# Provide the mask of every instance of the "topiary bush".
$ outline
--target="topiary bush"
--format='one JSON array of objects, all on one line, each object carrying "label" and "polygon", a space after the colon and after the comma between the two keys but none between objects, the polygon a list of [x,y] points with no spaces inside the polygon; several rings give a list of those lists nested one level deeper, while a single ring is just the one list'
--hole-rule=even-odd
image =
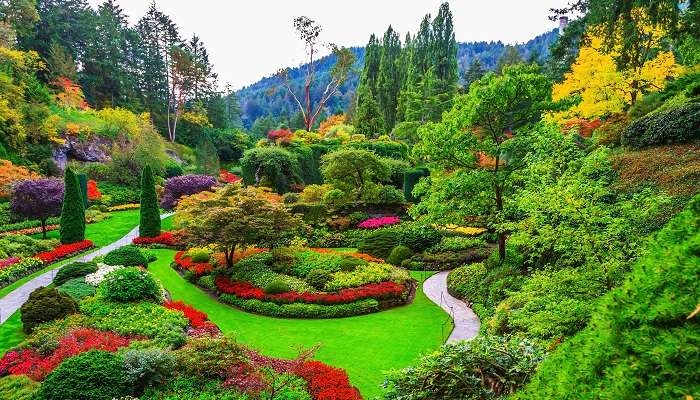
[{"label": "topiary bush", "polygon": [[657,145],[685,143],[700,139],[700,103],[688,103],[665,110],[649,114],[631,123],[624,131],[622,135],[621,142],[623,145],[635,148],[640,148]]},{"label": "topiary bush", "polygon": [[77,178],[70,168],[66,168],[64,182],[64,194],[60,225],[60,239],[62,244],[69,244],[83,241],[85,237],[85,211],[83,197]]},{"label": "topiary bush", "polygon": [[311,270],[307,275],[305,279],[310,285],[319,290],[323,290],[326,284],[331,281],[332,277],[332,273],[325,269],[316,268]]},{"label": "topiary bush", "polygon": [[99,286],[99,292],[102,297],[108,300],[116,302],[129,302],[147,300],[160,301],[163,297],[159,286],[151,274],[137,267],[129,267],[116,270],[108,274]]},{"label": "topiary bush", "polygon": [[23,324],[23,329],[25,333],[31,333],[34,328],[42,323],[62,318],[78,311],[78,306],[76,301],[68,295],[61,293],[56,288],[46,288],[42,287],[35,290],[31,293],[28,299],[20,308],[21,316],[21,320]]},{"label": "topiary bush", "polygon": [[411,258],[413,255],[413,251],[406,246],[402,245],[397,245],[399,246],[394,247],[391,252],[389,256],[386,260],[387,263],[397,266],[401,266],[402,262],[407,259]]},{"label": "topiary bush", "polygon": [[47,376],[36,395],[35,400],[77,399],[84,400],[112,400],[132,393],[125,374],[125,367],[121,356],[106,351],[92,350],[66,360]]},{"label": "topiary bush", "polygon": [[161,233],[161,223],[160,214],[152,171],[150,166],[146,166],[142,172],[140,204],[140,214],[139,237],[158,237]]},{"label": "topiary bush", "polygon": [[399,234],[393,230],[385,229],[381,229],[373,232],[366,236],[359,246],[357,251],[376,257],[384,259],[384,258],[388,257],[392,249],[399,244]]},{"label": "topiary bush", "polygon": [[72,279],[85,277],[87,275],[96,272],[98,268],[96,263],[92,261],[88,262],[76,262],[68,264],[62,267],[56,274],[54,278],[53,282],[55,286],[60,286]]},{"label": "topiary bush", "polygon": [[111,251],[105,255],[103,262],[108,265],[133,266],[143,266],[149,262],[141,250],[137,246],[131,245],[127,245]]},{"label": "topiary bush", "polygon": [[290,291],[290,286],[285,282],[281,280],[277,279],[272,281],[265,286],[264,291],[267,294],[278,294],[285,293]]}]

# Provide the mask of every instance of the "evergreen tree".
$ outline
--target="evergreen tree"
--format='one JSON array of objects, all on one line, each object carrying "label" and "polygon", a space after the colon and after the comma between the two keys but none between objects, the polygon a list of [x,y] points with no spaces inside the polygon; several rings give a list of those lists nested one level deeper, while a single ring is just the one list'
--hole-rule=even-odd
[{"label": "evergreen tree", "polygon": [[361,75],[359,84],[357,89],[357,93],[362,92],[365,88],[369,88],[372,92],[376,91],[376,87],[379,71],[381,59],[381,48],[379,43],[374,34],[372,34],[365,49],[363,71]]},{"label": "evergreen tree", "polygon": [[353,123],[356,133],[365,135],[368,137],[376,137],[382,134],[385,125],[383,117],[378,104],[372,92],[367,87],[359,95],[359,100]]},{"label": "evergreen tree", "polygon": [[64,179],[64,194],[62,210],[60,222],[60,240],[62,244],[68,244],[83,241],[85,237],[85,212],[82,195],[77,177],[70,168],[66,168]]},{"label": "evergreen tree", "polygon": [[471,84],[477,81],[483,77],[486,71],[484,69],[479,58],[475,57],[470,63],[467,71],[465,71],[464,78],[465,86],[465,90],[468,91]]},{"label": "evergreen tree", "polygon": [[69,79],[74,82],[77,81],[78,75],[77,67],[75,61],[68,51],[55,41],[50,44],[48,58],[46,59],[49,72],[49,79],[52,81],[60,77],[64,77]]},{"label": "evergreen tree", "polygon": [[457,43],[455,37],[453,25],[453,17],[449,8],[449,4],[446,2],[441,5],[438,13],[432,23],[432,36],[431,57],[435,71],[436,78],[446,90],[454,92],[456,89],[459,76],[457,58]]},{"label": "evergreen tree", "polygon": [[153,175],[151,167],[147,165],[143,170],[142,174],[141,185],[140,210],[139,236],[143,237],[158,237],[161,233],[161,222]]},{"label": "evergreen tree", "polygon": [[203,134],[196,148],[196,155],[197,169],[199,173],[212,176],[218,176],[220,169],[220,162],[216,148],[207,134]]},{"label": "evergreen tree", "polygon": [[523,62],[523,59],[520,53],[516,47],[511,45],[509,45],[504,48],[503,52],[498,60],[496,68],[497,73],[501,74],[504,67],[508,65],[518,64]]},{"label": "evergreen tree", "polygon": [[401,55],[401,42],[398,34],[390,25],[382,40],[381,56],[377,81],[376,94],[379,107],[383,115],[384,123],[384,132],[391,132],[396,122],[396,117],[398,96],[401,85],[401,75],[399,69],[397,68],[399,59]]}]

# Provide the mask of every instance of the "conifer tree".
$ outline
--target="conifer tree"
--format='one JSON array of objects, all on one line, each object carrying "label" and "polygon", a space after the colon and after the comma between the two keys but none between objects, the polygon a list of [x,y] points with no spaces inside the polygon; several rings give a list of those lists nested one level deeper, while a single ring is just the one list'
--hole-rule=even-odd
[{"label": "conifer tree", "polygon": [[70,168],[66,168],[64,179],[64,196],[60,224],[60,240],[62,244],[68,244],[83,241],[85,237],[85,211],[79,183],[77,177]]},{"label": "conifer tree", "polygon": [[140,214],[139,235],[142,237],[158,237],[161,233],[161,222],[158,204],[152,170],[150,166],[146,166],[142,172],[140,206]]},{"label": "conifer tree", "polygon": [[365,88],[359,95],[359,100],[353,123],[356,133],[363,134],[369,137],[376,137],[383,133],[384,126],[384,120],[378,104],[372,92],[369,88]]},{"label": "conifer tree", "polygon": [[475,57],[470,63],[468,68],[464,75],[465,89],[468,92],[470,85],[483,77],[485,73],[484,69],[479,58]]},{"label": "conifer tree", "polygon": [[379,70],[377,81],[376,95],[378,104],[383,115],[384,123],[384,132],[390,132],[395,125],[397,108],[398,96],[401,85],[401,76],[397,67],[397,63],[401,54],[401,42],[398,34],[390,25],[383,37]]}]

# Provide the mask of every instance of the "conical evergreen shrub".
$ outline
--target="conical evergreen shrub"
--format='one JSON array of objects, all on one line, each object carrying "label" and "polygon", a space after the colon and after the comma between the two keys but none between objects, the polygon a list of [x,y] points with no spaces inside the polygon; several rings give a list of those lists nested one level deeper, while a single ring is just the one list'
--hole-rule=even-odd
[{"label": "conical evergreen shrub", "polygon": [[142,172],[141,187],[140,210],[140,231],[139,235],[142,237],[155,237],[161,235],[161,223],[158,204],[152,170],[150,166],[146,166]]},{"label": "conical evergreen shrub", "polygon": [[64,179],[64,196],[60,224],[60,240],[62,244],[68,244],[83,241],[85,237],[85,211],[83,203],[83,199],[77,177],[70,168],[66,168]]}]

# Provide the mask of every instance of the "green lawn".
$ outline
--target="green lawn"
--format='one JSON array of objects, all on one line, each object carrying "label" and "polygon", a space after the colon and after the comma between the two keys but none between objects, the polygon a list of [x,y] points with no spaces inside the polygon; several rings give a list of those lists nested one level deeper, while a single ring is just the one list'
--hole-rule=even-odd
[{"label": "green lawn", "polygon": [[[443,342],[443,337],[449,334],[450,328],[448,316],[419,290],[413,304],[369,315],[331,320],[299,320],[274,318],[250,314],[220,303],[184,279],[169,266],[174,254],[172,250],[157,250],[158,260],[149,266],[149,270],[158,277],[175,300],[182,300],[207,313],[210,319],[227,334],[232,334],[241,342],[270,356],[285,357],[294,357],[300,348],[305,349],[317,344],[321,346],[316,355],[317,359],[347,370],[353,383],[358,386],[365,397],[370,399],[379,394],[384,371],[409,366],[419,354],[435,349]],[[422,281],[426,276],[416,272],[415,277]]]},{"label": "green lawn", "polygon": [[22,329],[22,324],[19,311],[18,311],[0,326],[0,356],[5,354],[3,353],[20,343],[24,339],[25,335]]}]

